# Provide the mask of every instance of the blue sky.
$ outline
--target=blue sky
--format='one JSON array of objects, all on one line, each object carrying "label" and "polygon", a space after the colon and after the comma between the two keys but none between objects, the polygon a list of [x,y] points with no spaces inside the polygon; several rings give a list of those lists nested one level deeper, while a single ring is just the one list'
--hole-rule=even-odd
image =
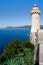
[{"label": "blue sky", "polygon": [[[35,3],[35,0],[0,0],[0,28],[7,27],[7,26],[11,26],[15,27],[18,26],[31,25],[32,21],[31,22],[31,17],[30,13]],[[41,24],[43,24],[43,0],[36,0],[36,3],[40,10],[41,10],[40,23]]]}]

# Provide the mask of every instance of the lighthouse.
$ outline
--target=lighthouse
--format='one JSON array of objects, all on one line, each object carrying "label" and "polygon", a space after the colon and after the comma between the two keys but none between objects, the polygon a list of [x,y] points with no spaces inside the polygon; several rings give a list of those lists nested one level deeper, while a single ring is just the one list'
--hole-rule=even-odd
[{"label": "lighthouse", "polygon": [[31,12],[32,22],[31,30],[30,39],[31,37],[31,41],[35,46],[35,41],[37,34],[38,30],[40,30],[40,11],[36,4],[35,4]]},{"label": "lighthouse", "polygon": [[37,6],[36,4],[35,4],[31,12],[32,19],[32,23],[31,32],[38,32],[36,31],[40,29],[40,21],[39,23],[40,19],[40,11]]},{"label": "lighthouse", "polygon": [[35,4],[31,12],[32,22],[31,30],[30,39],[32,43],[33,43],[35,47],[34,54],[34,61],[38,63],[39,63],[39,50],[38,37],[38,33],[39,35],[38,31],[40,30],[40,11],[36,4]]}]

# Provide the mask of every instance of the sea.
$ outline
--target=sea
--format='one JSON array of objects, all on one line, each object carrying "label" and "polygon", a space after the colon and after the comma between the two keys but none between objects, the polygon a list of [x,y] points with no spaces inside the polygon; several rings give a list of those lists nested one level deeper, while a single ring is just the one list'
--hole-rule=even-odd
[{"label": "sea", "polygon": [[15,39],[20,40],[25,42],[26,41],[30,38],[30,29],[0,29],[0,54],[1,54],[6,46]]}]

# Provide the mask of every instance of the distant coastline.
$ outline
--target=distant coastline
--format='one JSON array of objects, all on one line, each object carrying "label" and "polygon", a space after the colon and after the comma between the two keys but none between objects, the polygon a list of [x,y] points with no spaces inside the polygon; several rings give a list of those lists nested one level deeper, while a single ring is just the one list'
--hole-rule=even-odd
[{"label": "distant coastline", "polygon": [[31,25],[24,25],[26,26],[21,26],[15,27],[9,26],[2,29],[11,29],[9,30],[16,29],[31,29]]},{"label": "distant coastline", "polygon": [[[9,26],[2,29],[11,29],[9,30],[14,29],[31,29],[31,25],[24,25],[26,26],[21,26],[15,27]],[[43,25],[40,25],[40,29],[43,29]],[[0,29],[1,29],[1,28],[0,27]]]}]

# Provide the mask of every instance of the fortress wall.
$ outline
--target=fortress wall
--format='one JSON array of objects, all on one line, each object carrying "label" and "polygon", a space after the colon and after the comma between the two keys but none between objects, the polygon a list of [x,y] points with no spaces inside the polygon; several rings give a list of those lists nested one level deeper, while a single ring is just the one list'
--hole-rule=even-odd
[{"label": "fortress wall", "polygon": [[43,44],[40,44],[39,51],[39,65],[43,65]]},{"label": "fortress wall", "polygon": [[43,29],[40,29],[38,32],[38,40],[40,44],[43,44]]},{"label": "fortress wall", "polygon": [[39,47],[39,65],[43,65],[43,29],[40,29],[38,32],[38,41],[40,46]]}]

